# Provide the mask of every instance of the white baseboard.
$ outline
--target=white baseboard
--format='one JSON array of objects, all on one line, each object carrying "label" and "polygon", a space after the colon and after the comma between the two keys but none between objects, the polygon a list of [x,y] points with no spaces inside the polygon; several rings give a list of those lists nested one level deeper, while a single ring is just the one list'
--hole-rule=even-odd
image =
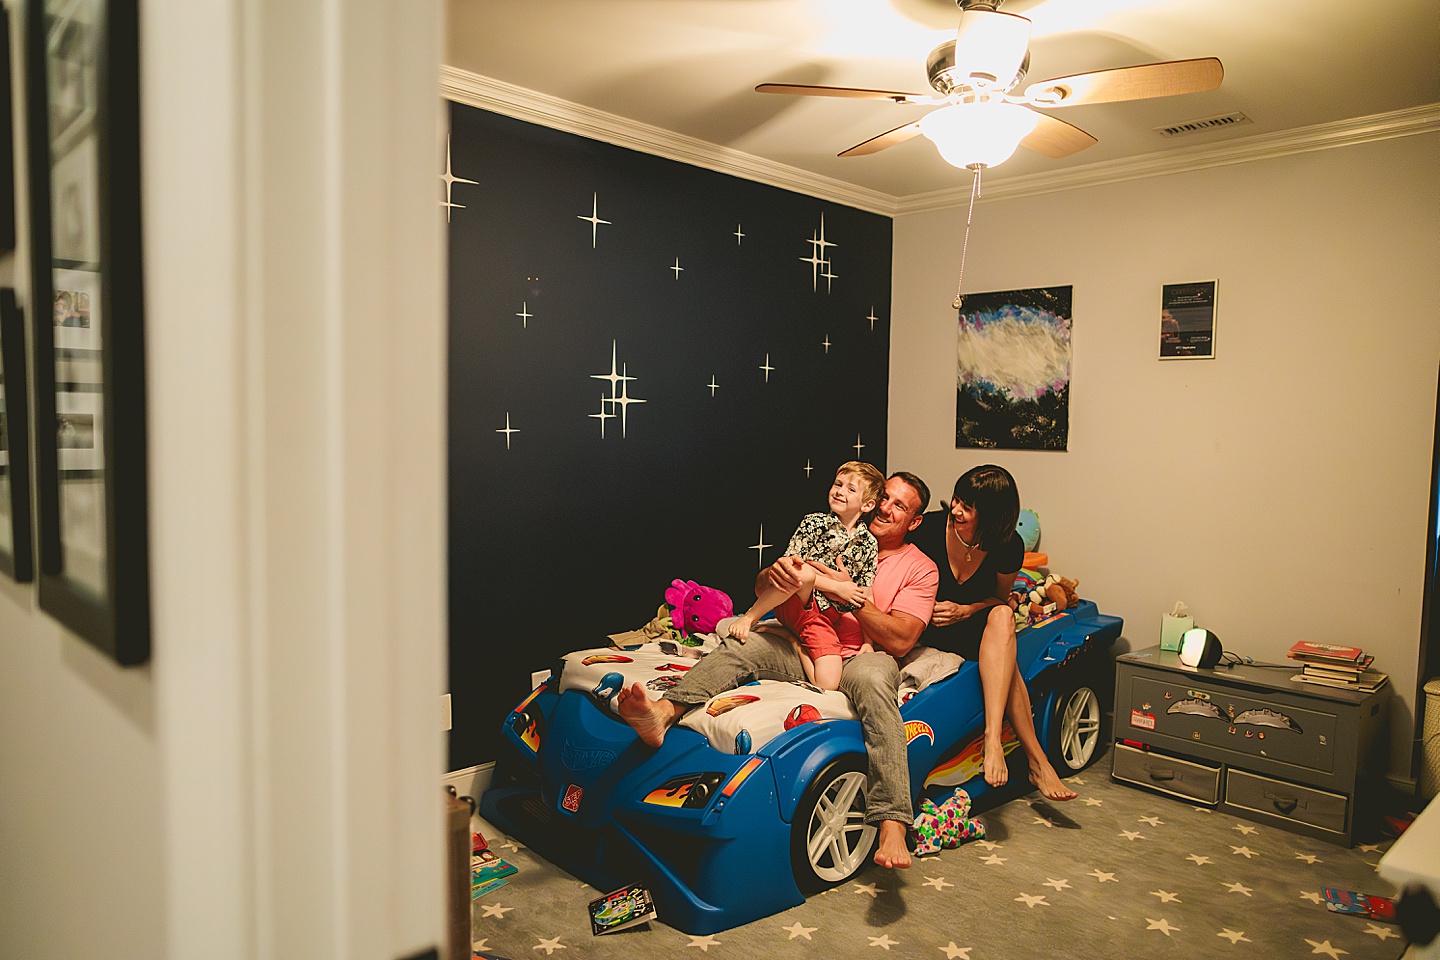
[{"label": "white baseboard", "polygon": [[[494,763],[491,762],[447,773],[442,780],[442,786],[454,788],[457,796],[474,798],[477,803],[483,794],[489,787],[493,779]],[[496,830],[480,818],[478,813],[471,818],[471,830],[481,832],[488,840],[494,838]]]}]

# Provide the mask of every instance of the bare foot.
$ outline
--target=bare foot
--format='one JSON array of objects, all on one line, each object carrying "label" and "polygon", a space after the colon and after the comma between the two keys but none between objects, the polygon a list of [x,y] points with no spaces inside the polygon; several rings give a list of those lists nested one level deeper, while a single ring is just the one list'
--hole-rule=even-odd
[{"label": "bare foot", "polygon": [[747,640],[750,627],[754,622],[747,616],[739,616],[729,626],[727,631],[729,636],[738,640],[743,643]]},{"label": "bare foot", "polygon": [[1076,798],[1076,792],[1068,788],[1060,779],[1054,768],[1047,761],[1043,761],[1038,765],[1032,765],[1029,779],[1047,800],[1064,801]]},{"label": "bare foot", "polygon": [[621,719],[634,729],[643,743],[656,748],[662,745],[666,733],[679,711],[667,700],[652,701],[637,681],[630,688],[622,688],[617,697],[617,711]]},{"label": "bare foot", "polygon": [[910,868],[912,861],[910,852],[905,843],[906,826],[902,821],[886,819],[879,823],[879,840],[873,863],[884,868]]},{"label": "bare foot", "polygon": [[1008,765],[1002,744],[997,737],[993,743],[987,736],[983,753],[984,775],[986,783],[993,787],[999,787],[1005,785],[1008,780]]}]

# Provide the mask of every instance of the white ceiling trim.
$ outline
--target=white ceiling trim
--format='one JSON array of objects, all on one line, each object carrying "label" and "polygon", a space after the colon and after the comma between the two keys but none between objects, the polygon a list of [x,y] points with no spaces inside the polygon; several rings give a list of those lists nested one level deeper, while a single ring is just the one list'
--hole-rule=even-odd
[{"label": "white ceiling trim", "polygon": [[891,217],[897,208],[895,197],[649,125],[456,68],[441,65],[441,95],[453,101],[596,140],[755,181]]},{"label": "white ceiling trim", "polygon": [[[969,202],[970,184],[903,198],[881,193],[513,85],[454,67],[441,66],[441,93],[449,100],[578,135],[889,216],[905,215],[963,206]],[[1440,103],[1414,108],[1185,149],[1069,168],[1063,171],[1010,178],[986,185],[983,202],[1037,195],[1209,168],[1394,138],[1440,132]]]},{"label": "white ceiling trim", "polygon": [[[1014,177],[985,186],[982,202],[1024,197],[1254,161],[1407,136],[1440,132],[1440,104],[1428,104],[1420,107],[1250,137],[1217,144],[1073,167],[1063,171]],[[971,189],[969,185],[896,199],[896,216],[964,206],[969,202]]]}]

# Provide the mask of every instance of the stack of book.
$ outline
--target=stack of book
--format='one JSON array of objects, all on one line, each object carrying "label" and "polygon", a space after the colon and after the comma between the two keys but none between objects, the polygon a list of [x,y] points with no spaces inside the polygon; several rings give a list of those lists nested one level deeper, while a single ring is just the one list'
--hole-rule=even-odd
[{"label": "stack of book", "polygon": [[1374,658],[1357,647],[1307,641],[1300,641],[1292,645],[1287,657],[1302,664],[1301,673],[1293,676],[1291,680],[1328,686],[1352,689],[1358,692],[1370,692],[1380,688],[1388,681],[1388,676],[1370,668]]}]

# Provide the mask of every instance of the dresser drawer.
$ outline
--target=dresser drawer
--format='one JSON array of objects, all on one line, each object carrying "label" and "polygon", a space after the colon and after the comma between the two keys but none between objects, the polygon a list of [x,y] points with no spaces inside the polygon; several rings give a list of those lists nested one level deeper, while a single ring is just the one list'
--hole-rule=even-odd
[{"label": "dresser drawer", "polygon": [[1220,796],[1221,768],[1152,751],[1143,751],[1117,742],[1114,748],[1112,774],[1114,779],[1134,784],[1169,794],[1187,800],[1209,805],[1217,804]]},{"label": "dresser drawer", "polygon": [[1226,771],[1225,806],[1284,820],[1342,836],[1346,834],[1348,797],[1231,768]]},{"label": "dresser drawer", "polygon": [[1198,744],[1205,748],[1207,758],[1254,767],[1254,762],[1283,764],[1328,775],[1336,772],[1337,716],[1318,701],[1307,706],[1284,702],[1287,698],[1267,696],[1194,678],[1183,678],[1166,675],[1136,676],[1130,688],[1131,703],[1118,704],[1117,722],[1127,722],[1147,741],[1169,740],[1172,748],[1189,754]]}]

